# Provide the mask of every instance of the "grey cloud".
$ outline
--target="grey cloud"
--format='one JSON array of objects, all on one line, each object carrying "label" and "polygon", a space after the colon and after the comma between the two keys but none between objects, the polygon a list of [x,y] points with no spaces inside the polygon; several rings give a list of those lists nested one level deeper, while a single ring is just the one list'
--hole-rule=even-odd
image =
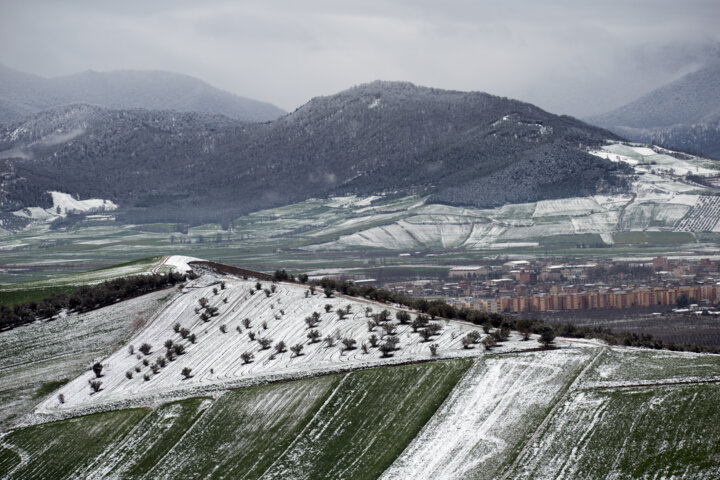
[{"label": "grey cloud", "polygon": [[373,79],[402,80],[435,87],[485,91],[528,101],[554,112],[584,116],[611,109],[718,57],[720,5],[716,0],[669,1],[653,0],[591,2],[563,0],[540,2],[528,0],[500,2],[460,0],[343,1],[339,0],[281,1],[147,1],[101,2],[87,0],[19,2],[0,0],[0,62],[25,71],[51,76],[89,69],[163,69],[193,75],[234,93],[271,102],[290,111],[316,95],[326,95]]}]

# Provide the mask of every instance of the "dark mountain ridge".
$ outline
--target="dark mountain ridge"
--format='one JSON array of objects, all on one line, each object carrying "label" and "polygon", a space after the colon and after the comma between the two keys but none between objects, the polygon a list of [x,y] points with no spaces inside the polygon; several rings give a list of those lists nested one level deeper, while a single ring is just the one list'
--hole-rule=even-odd
[{"label": "dark mountain ridge", "polygon": [[125,208],[125,219],[136,221],[180,220],[196,223],[227,218],[257,210],[330,194],[394,192],[431,194],[439,202],[486,207],[511,203],[626,190],[628,170],[623,166],[589,155],[584,149],[618,137],[570,117],[553,115],[527,103],[475,92],[443,91],[405,83],[377,81],[326,97],[315,98],[290,114],[266,124],[246,124],[218,116],[142,110],[116,111],[90,106],[63,107],[0,130],[0,158],[5,158],[4,205],[25,206],[38,200],[46,190],[60,190],[86,198],[91,196],[111,199]]},{"label": "dark mountain ridge", "polygon": [[590,123],[606,128],[624,137],[638,142],[658,144],[669,148],[700,153],[715,159],[720,159],[720,60],[655,90],[624,106],[605,114],[587,118]]},{"label": "dark mountain ridge", "polygon": [[216,88],[198,79],[185,75],[160,71],[139,71],[135,70],[104,72],[87,71],[71,75],[46,79],[42,77],[21,72],[0,65],[0,123],[16,122],[34,113],[51,108],[76,103],[85,103],[112,109],[126,109],[143,108],[153,110],[171,110],[212,114],[221,114],[233,119],[251,122],[271,121],[286,113],[273,105],[238,96]]}]

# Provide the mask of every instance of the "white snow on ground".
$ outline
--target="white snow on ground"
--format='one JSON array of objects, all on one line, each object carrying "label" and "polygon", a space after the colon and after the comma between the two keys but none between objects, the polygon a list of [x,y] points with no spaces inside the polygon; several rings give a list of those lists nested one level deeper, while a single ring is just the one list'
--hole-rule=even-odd
[{"label": "white snow on ground", "polygon": [[607,211],[609,212],[598,213],[586,216],[572,217],[571,221],[574,229],[574,233],[580,234],[587,233],[604,233],[611,232],[617,229],[617,225],[619,217],[619,212],[615,211]]},{"label": "white snow on ground", "polygon": [[596,203],[592,197],[577,197],[555,200],[546,200],[537,202],[536,208],[533,217],[563,216],[588,214],[602,211],[602,208]]},{"label": "white snow on ground", "polygon": [[502,465],[509,460],[509,456],[533,429],[533,421],[539,422],[544,412],[551,406],[565,386],[572,381],[574,375],[590,358],[590,350],[559,351],[530,353],[479,359],[455,388],[449,397],[419,434],[380,478],[384,480],[419,478],[430,478],[439,480],[472,478],[477,479],[498,478]]},{"label": "white snow on ground", "polygon": [[62,213],[73,212],[71,211],[84,212],[94,209],[114,210],[118,208],[116,204],[109,200],[97,199],[75,200],[71,195],[60,192],[52,191],[51,194],[53,201],[52,211],[56,211],[57,207],[60,207]]},{"label": "white snow on ground", "polygon": [[656,153],[653,149],[646,147],[632,147],[633,150],[639,154],[643,156],[647,156],[656,155]]},{"label": "white snow on ground", "polygon": [[193,257],[185,256],[174,255],[166,258],[158,265],[160,267],[164,265],[169,266],[175,269],[181,273],[185,273],[193,269],[189,265],[190,262],[197,261],[201,261],[201,259]]},{"label": "white snow on ground", "polygon": [[[95,376],[90,370],[58,390],[65,396],[66,404],[59,404],[55,395],[38,406],[38,413],[51,413],[141,398],[159,398],[188,392],[197,395],[209,388],[221,389],[256,382],[275,377],[296,378],[319,372],[430,358],[429,343],[437,343],[442,357],[482,355],[481,348],[463,349],[460,341],[465,333],[479,327],[454,321],[441,321],[442,332],[426,344],[408,325],[397,327],[400,348],[391,359],[381,358],[377,348],[372,348],[366,355],[359,346],[369,338],[365,307],[370,306],[376,314],[386,307],[392,312],[392,319],[397,310],[383,305],[342,297],[324,298],[321,294],[305,297],[307,287],[295,284],[277,284],[277,291],[268,298],[262,291],[250,295],[256,282],[224,277],[227,288],[214,295],[212,289],[218,287],[219,277],[207,275],[189,283],[183,293],[165,307],[148,327],[131,340],[136,352],[130,355],[127,347],[123,347],[102,362],[105,367],[101,392],[90,395],[89,381]],[[151,365],[167,351],[163,346],[167,339],[185,345],[187,352],[179,356],[156,374],[143,364],[144,356],[137,351],[142,343],[152,344],[152,353],[146,358]],[[308,328],[304,320],[315,311],[321,314],[321,320],[317,327],[322,337],[333,336],[337,339],[335,345],[329,348],[325,342],[310,344],[307,337]],[[204,296],[220,313],[205,324],[194,311]],[[272,339],[273,345],[281,339],[288,346],[287,352],[274,355],[275,349],[261,350],[258,338]],[[515,336],[496,351],[508,351],[533,347],[538,344],[519,341]],[[193,345],[172,330],[175,322],[197,335],[197,343]],[[357,339],[358,349],[347,351],[342,350],[339,339],[347,337]],[[351,305],[351,312],[346,319],[340,321],[335,310]],[[288,349],[296,344],[304,344],[303,356],[296,357]],[[244,364],[240,355],[249,351],[256,356],[251,364]],[[186,367],[192,368],[192,377],[184,381],[180,372]],[[244,318],[251,320],[250,329],[243,325]],[[324,311],[324,304],[332,305],[329,314]],[[250,340],[248,332],[256,334],[256,341]],[[128,371],[133,372],[133,379],[125,378]],[[381,329],[376,327],[374,333],[380,337]],[[146,373],[151,377],[148,382],[142,378]],[[221,332],[220,325],[226,325],[226,333]],[[270,287],[270,282],[262,282],[265,289]]]},{"label": "white snow on ground", "polygon": [[683,194],[679,194],[674,196],[670,199],[668,203],[674,204],[685,205],[692,207],[696,204],[700,196],[698,195]]},{"label": "white snow on ground", "polygon": [[51,214],[46,210],[40,207],[29,207],[14,212],[13,211],[14,215],[35,220],[46,220],[55,218],[55,215]]}]

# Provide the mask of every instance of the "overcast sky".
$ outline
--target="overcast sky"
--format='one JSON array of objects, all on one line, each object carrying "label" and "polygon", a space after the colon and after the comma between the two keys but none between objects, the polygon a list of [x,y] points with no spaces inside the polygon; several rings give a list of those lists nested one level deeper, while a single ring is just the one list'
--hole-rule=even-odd
[{"label": "overcast sky", "polygon": [[711,58],[718,58],[720,7],[719,0],[598,0],[536,1],[422,0],[196,1],[0,0],[0,64],[49,77],[87,70],[150,69],[174,71],[198,77],[215,86],[243,96],[268,101],[290,111],[315,96],[326,95],[377,79],[410,81],[419,85],[460,90],[478,90],[532,102],[550,111],[580,116],[606,111],[699,67]]}]

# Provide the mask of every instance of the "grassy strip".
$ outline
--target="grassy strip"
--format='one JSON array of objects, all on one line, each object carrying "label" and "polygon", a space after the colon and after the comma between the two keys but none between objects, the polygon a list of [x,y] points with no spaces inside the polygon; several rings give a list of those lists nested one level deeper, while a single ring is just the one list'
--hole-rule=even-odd
[{"label": "grassy strip", "polygon": [[97,414],[26,428],[10,433],[4,440],[7,444],[14,445],[29,454],[29,460],[9,477],[18,479],[39,478],[62,478],[70,476],[76,471],[89,463],[108,448],[112,448],[113,442],[125,436],[148,412],[144,409],[134,409]]},{"label": "grassy strip", "polygon": [[143,478],[169,452],[213,401],[203,398],[194,398],[162,405],[144,418],[119,444],[108,450],[85,471],[78,474],[85,478],[104,478],[109,476],[115,478]]},{"label": "grassy strip", "polygon": [[425,364],[373,369],[348,373],[336,392],[315,416],[303,432],[265,474],[269,478],[301,478],[324,479],[350,478],[359,480],[376,478],[397,458],[439,407],[473,361],[464,359]]},{"label": "grassy strip", "polygon": [[4,447],[0,447],[0,477],[3,478],[14,468],[21,463],[21,459],[19,455],[11,450]]},{"label": "grassy strip", "polygon": [[716,406],[720,398],[720,385],[704,385],[640,388],[599,391],[584,391],[573,394],[551,420],[549,426],[509,478],[524,479],[552,477],[594,479],[619,478],[678,478],[715,479],[720,477],[720,434],[717,428],[720,416]]},{"label": "grassy strip", "polygon": [[19,304],[33,302],[38,302],[53,295],[60,294],[71,294],[78,290],[80,286],[75,285],[63,285],[65,286],[46,287],[36,288],[18,289],[19,286],[12,286],[13,290],[0,288],[0,306],[5,306],[12,307]]},{"label": "grassy strip", "polygon": [[196,478],[258,478],[288,446],[310,420],[341,379],[341,374],[231,391],[222,396],[182,439],[144,478],[186,478],[189,471]]}]

